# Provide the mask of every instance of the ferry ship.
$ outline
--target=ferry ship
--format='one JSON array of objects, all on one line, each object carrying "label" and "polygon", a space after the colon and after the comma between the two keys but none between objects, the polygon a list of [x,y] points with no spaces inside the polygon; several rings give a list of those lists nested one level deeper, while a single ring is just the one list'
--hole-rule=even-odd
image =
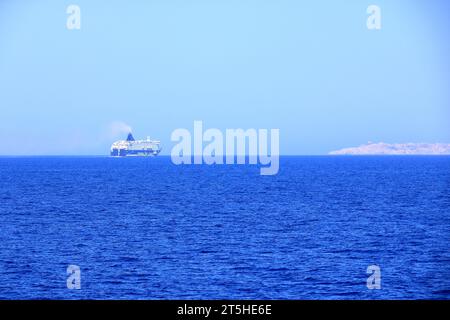
[{"label": "ferry ship", "polygon": [[112,144],[111,149],[110,155],[114,157],[139,156],[155,156],[159,154],[161,150],[160,141],[156,140],[151,140],[148,136],[146,140],[135,140],[132,134],[133,133],[129,133],[126,140],[121,140],[117,141]]}]

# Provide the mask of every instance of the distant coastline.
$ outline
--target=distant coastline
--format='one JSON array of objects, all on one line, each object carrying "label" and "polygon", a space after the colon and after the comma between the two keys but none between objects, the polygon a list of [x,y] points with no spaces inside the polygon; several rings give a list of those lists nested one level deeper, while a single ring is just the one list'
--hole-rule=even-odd
[{"label": "distant coastline", "polygon": [[375,143],[370,142],[356,147],[351,147],[329,152],[329,155],[450,155],[450,144],[440,143],[395,143],[393,144],[381,142]]}]

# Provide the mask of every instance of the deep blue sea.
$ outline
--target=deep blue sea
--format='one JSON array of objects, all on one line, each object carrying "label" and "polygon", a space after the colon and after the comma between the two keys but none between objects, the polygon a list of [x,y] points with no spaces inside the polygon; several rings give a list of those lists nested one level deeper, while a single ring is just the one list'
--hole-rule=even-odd
[{"label": "deep blue sea", "polygon": [[[437,156],[333,157],[281,157],[279,174],[275,176],[260,176],[258,167],[247,165],[173,165],[169,156],[151,158],[67,157],[0,157],[0,299],[423,299],[450,299],[450,157]],[[81,290],[67,289],[67,265],[79,265],[81,272]],[[381,271],[381,289],[368,290],[366,283],[368,265],[378,265]]]}]

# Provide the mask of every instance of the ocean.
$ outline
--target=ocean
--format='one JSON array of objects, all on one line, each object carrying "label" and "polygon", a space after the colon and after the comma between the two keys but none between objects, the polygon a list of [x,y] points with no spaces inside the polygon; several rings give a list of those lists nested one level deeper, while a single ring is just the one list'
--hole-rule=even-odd
[{"label": "ocean", "polygon": [[[450,299],[450,156],[364,156],[356,157],[322,156],[280,157],[280,172],[274,176],[261,176],[257,165],[173,165],[169,157],[160,156],[153,158],[65,157],[0,157],[0,299]],[[77,265],[80,270],[80,289],[68,289],[68,265]],[[380,289],[369,289],[367,268],[373,264],[380,268]]]}]

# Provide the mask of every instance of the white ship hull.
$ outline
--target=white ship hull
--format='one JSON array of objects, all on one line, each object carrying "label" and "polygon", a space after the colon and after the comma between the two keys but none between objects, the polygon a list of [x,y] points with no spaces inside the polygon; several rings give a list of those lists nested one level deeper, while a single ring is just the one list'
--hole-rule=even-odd
[{"label": "white ship hull", "polygon": [[130,132],[126,140],[120,140],[113,143],[111,147],[110,155],[114,157],[128,157],[132,156],[137,157],[156,156],[160,153],[161,149],[160,145],[160,141],[147,139],[145,140],[135,140]]}]

